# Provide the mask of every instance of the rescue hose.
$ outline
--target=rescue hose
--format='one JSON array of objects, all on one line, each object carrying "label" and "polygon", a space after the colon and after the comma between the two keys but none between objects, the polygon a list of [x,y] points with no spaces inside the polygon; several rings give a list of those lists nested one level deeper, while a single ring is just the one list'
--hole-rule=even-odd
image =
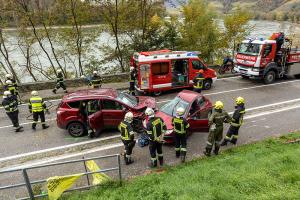
[{"label": "rescue hose", "polygon": [[[50,105],[45,108],[49,111],[44,113],[49,114],[50,114],[49,110],[53,108],[55,105],[53,105],[53,103],[49,101],[45,101],[48,103],[50,103],[48,104]],[[30,113],[26,118],[26,120],[34,120],[32,118],[33,114],[34,113]]]}]

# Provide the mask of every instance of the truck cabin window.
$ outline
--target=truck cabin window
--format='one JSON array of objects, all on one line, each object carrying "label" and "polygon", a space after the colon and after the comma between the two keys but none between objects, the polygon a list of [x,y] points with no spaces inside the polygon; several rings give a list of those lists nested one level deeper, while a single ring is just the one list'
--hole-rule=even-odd
[{"label": "truck cabin window", "polygon": [[167,62],[163,62],[159,63],[152,63],[152,74],[155,75],[165,75],[169,73],[169,63]]},{"label": "truck cabin window", "polygon": [[193,69],[198,70],[203,69],[201,70],[205,70],[205,66],[198,60],[192,60],[192,65]]},{"label": "truck cabin window", "polygon": [[259,55],[261,50],[262,46],[261,44],[247,43],[243,43],[239,45],[238,53],[246,55]]},{"label": "truck cabin window", "polygon": [[264,49],[263,57],[267,57],[272,51],[272,45],[271,44],[267,44]]}]

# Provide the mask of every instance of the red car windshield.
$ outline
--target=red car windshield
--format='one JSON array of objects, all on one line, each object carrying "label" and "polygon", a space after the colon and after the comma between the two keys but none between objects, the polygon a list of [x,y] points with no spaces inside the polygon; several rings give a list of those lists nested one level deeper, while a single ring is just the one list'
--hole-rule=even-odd
[{"label": "red car windshield", "polygon": [[185,113],[187,113],[187,107],[188,109],[189,103],[185,101],[178,97],[174,98],[173,100],[161,107],[160,111],[165,113],[165,114],[169,115],[173,117],[176,115],[176,110],[180,107],[184,108],[185,112],[186,111]]},{"label": "red car windshield", "polygon": [[133,96],[129,95],[125,93],[118,92],[118,95],[116,99],[131,107],[134,107],[138,105],[137,98]]}]

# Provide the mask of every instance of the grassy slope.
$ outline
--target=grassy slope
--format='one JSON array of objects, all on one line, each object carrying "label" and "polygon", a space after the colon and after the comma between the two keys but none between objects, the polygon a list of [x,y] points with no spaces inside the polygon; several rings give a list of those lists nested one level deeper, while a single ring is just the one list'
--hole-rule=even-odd
[{"label": "grassy slope", "polygon": [[[120,187],[113,184],[109,184],[104,187],[87,192],[77,193],[64,197],[63,199],[73,200],[114,199],[182,199],[247,199],[300,199],[300,143],[284,144],[286,137],[279,139],[270,139],[259,143],[242,146],[228,150],[217,157],[198,159],[176,167],[166,169],[165,173],[147,175],[142,177],[136,178]],[[300,138],[300,134],[294,134],[288,137]]]}]

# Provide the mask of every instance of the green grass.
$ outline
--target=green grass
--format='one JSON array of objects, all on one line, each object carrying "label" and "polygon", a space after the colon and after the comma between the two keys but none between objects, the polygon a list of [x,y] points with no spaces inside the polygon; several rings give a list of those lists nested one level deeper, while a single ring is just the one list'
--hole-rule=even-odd
[{"label": "green grass", "polygon": [[295,133],[287,136],[283,136],[279,138],[268,139],[264,141],[238,147],[225,151],[221,155],[208,158],[199,159],[174,167],[166,167],[164,173],[146,175],[124,182],[121,187],[116,183],[110,183],[92,190],[83,192],[78,192],[64,196],[62,200],[80,200],[117,199],[115,200],[132,199],[155,200],[182,199],[186,200],[193,199],[229,199],[227,200],[241,199],[245,200],[249,199],[300,199],[300,143],[286,144],[285,141],[296,138],[300,138],[300,133]]}]

